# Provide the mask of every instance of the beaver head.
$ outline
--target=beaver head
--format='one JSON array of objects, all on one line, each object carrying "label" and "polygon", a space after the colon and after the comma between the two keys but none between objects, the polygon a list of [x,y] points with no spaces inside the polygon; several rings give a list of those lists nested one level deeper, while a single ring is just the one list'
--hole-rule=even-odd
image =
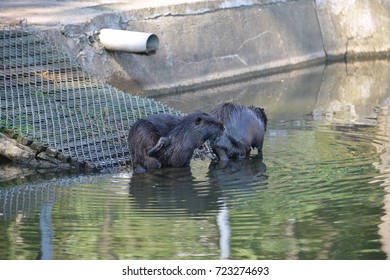
[{"label": "beaver head", "polygon": [[224,127],[223,123],[207,113],[198,111],[185,116],[179,124],[173,129],[169,135],[169,146],[160,150],[156,156],[164,165],[177,167],[188,166],[195,149],[201,146],[208,140],[213,140],[223,135]]}]

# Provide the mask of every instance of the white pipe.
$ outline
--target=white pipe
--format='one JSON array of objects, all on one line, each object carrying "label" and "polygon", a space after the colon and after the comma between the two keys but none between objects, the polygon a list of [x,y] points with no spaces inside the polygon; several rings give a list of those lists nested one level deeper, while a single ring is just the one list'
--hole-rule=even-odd
[{"label": "white pipe", "polygon": [[131,31],[110,29],[101,29],[99,36],[100,41],[106,49],[114,51],[120,51],[136,53],[155,54],[159,46],[159,39],[155,34],[151,33],[147,33]]}]

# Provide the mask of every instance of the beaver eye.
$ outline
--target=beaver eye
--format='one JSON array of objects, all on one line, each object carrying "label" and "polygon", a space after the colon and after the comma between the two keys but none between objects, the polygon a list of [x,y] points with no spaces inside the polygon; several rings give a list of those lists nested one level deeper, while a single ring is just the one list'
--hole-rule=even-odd
[{"label": "beaver eye", "polygon": [[195,121],[195,124],[198,125],[201,123],[202,119],[199,117],[197,117]]}]

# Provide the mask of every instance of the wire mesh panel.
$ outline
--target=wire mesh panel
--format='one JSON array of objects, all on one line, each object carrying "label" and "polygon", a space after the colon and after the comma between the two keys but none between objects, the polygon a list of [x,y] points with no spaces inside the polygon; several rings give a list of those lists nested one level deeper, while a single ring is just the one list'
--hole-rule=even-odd
[{"label": "wire mesh panel", "polygon": [[29,30],[18,28],[0,28],[0,129],[11,131],[19,135],[19,139],[28,145],[34,144],[43,147],[49,147],[58,153],[65,161],[69,161],[77,165],[95,169],[108,168],[126,164],[131,159],[127,143],[127,132],[131,125],[138,119],[152,114],[161,113],[179,114],[181,113],[153,100],[132,95],[123,92],[90,76],[65,53],[61,51],[55,44],[50,44]]}]

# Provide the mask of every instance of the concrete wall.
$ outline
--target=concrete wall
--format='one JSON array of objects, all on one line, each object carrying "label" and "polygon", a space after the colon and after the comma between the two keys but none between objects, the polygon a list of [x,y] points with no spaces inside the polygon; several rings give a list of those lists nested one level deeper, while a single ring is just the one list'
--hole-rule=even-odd
[{"label": "concrete wall", "polygon": [[[100,5],[94,8],[104,11],[84,23],[62,25],[61,40],[77,57],[91,73],[125,91],[149,96],[186,90],[248,78],[261,74],[282,71],[329,59],[355,58],[361,56],[390,56],[390,0],[272,0],[213,0],[146,8],[131,8],[125,3]],[[102,28],[114,28],[156,33],[160,39],[160,48],[156,55],[144,56],[129,53],[107,52],[99,43],[96,32]]]},{"label": "concrete wall", "polygon": [[324,44],[324,50],[331,59],[346,55],[348,59],[352,59],[361,57],[384,56],[389,57],[390,51],[390,0],[316,0],[316,6]]}]

